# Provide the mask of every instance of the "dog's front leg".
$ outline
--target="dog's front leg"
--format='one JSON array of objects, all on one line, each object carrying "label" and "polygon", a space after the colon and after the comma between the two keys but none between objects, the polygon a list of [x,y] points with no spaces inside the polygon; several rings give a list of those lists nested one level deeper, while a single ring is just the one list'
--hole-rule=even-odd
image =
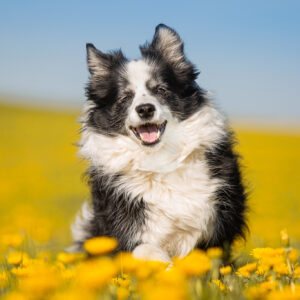
[{"label": "dog's front leg", "polygon": [[154,245],[143,243],[136,247],[133,252],[133,256],[140,259],[148,260],[152,260],[166,262],[170,263],[171,261],[171,259],[168,253],[164,251],[160,248]]}]

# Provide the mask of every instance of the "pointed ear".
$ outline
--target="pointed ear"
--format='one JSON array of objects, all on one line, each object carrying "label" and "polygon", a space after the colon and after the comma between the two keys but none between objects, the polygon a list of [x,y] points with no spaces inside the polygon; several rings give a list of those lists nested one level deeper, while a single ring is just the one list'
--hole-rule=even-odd
[{"label": "pointed ear", "polygon": [[[183,42],[179,36],[174,30],[164,24],[160,24],[156,27],[154,36],[152,41],[150,45],[153,48],[158,52],[169,62],[173,64],[180,62],[184,58],[183,47]],[[142,53],[144,49],[141,49]]]},{"label": "pointed ear", "polygon": [[102,76],[104,77],[108,76],[111,70],[115,67],[119,65],[120,65],[126,61],[126,58],[125,58],[120,50],[118,51],[112,52],[107,54],[100,51],[92,44],[87,42],[86,46],[87,52],[87,63],[89,71],[92,75]]},{"label": "pointed ear", "polygon": [[177,75],[183,78],[177,78],[184,80],[187,74],[187,79],[195,80],[198,74],[195,69],[193,65],[186,59],[184,52],[184,47],[183,42],[175,30],[163,24],[160,24],[156,27],[154,36],[152,41],[150,44],[146,43],[145,45],[140,47],[141,52],[144,57],[152,58],[159,57],[169,64]]}]

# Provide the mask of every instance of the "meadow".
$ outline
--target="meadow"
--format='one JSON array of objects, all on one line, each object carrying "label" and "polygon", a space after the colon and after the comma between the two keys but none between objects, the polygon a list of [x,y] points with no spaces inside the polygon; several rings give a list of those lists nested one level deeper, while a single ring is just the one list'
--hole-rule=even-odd
[{"label": "meadow", "polygon": [[[138,298],[147,299],[162,299],[168,297],[174,299],[284,299],[283,295],[294,297],[289,299],[300,299],[299,284],[300,270],[297,264],[297,249],[300,245],[300,128],[280,130],[234,125],[239,143],[237,147],[242,156],[244,181],[248,185],[250,210],[248,215],[250,232],[247,238],[247,242],[237,241],[235,248],[237,264],[223,270],[220,249],[212,249],[210,253],[194,252],[184,260],[175,260],[174,265],[166,275],[165,265],[153,262],[149,263],[136,261],[127,253],[113,259],[104,255],[114,249],[114,241],[108,240],[92,241],[91,248],[86,247],[86,254],[68,255],[62,251],[71,243],[70,225],[84,200],[90,196],[82,175],[87,165],[76,154],[77,150],[76,143],[79,139],[78,111],[58,111],[0,104],[0,253],[1,257],[0,278],[0,294],[7,299],[83,299],[117,299]],[[237,269],[243,265],[245,269]]]}]

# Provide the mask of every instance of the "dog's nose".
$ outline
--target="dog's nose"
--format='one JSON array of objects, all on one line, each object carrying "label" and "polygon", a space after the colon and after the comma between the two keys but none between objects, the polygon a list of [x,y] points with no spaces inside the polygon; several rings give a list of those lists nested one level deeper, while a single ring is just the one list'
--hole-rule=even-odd
[{"label": "dog's nose", "polygon": [[151,119],[153,117],[155,110],[155,106],[152,104],[148,103],[146,104],[142,104],[136,107],[136,111],[141,119]]}]

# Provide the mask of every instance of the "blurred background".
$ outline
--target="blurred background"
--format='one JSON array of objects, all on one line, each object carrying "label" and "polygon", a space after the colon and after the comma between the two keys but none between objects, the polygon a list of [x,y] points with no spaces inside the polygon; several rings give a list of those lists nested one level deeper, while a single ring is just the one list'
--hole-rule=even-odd
[{"label": "blurred background", "polygon": [[300,71],[300,1],[143,1],[6,1],[2,0],[0,12],[0,177],[0,234],[22,231],[31,236],[37,241],[49,241],[53,248],[67,245],[70,241],[69,226],[83,201],[89,197],[89,191],[81,176],[86,166],[76,155],[80,124],[76,122],[85,99],[84,89],[88,76],[85,59],[85,44],[90,41],[103,52],[121,47],[127,57],[137,59],[140,55],[138,46],[151,39],[156,25],[162,23],[176,29],[184,41],[186,54],[197,66],[201,72],[198,82],[203,88],[211,92],[217,107],[229,117],[239,140],[238,148],[242,157],[244,179],[250,190],[249,236],[248,245],[265,246],[279,244],[279,230],[287,228],[294,244],[300,244],[300,99],[299,95]]}]

